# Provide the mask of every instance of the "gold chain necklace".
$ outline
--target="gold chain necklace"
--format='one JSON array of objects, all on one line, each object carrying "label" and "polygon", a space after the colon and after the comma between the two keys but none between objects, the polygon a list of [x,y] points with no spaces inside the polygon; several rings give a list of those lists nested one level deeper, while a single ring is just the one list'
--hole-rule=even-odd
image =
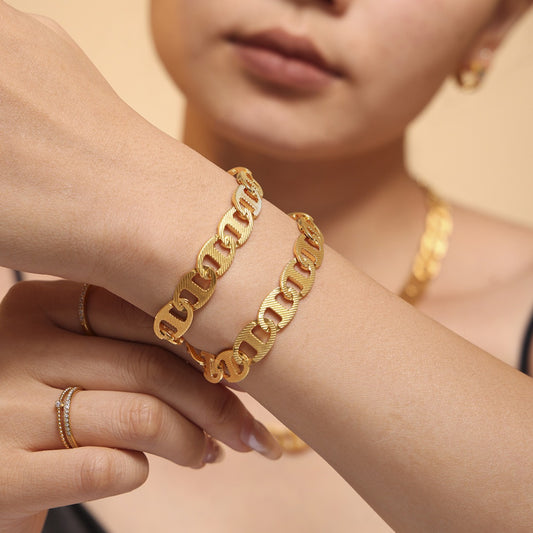
[{"label": "gold chain necklace", "polygon": [[[443,260],[447,254],[449,240],[453,227],[451,207],[431,190],[426,186],[421,186],[425,193],[427,208],[424,231],[421,237],[418,250],[413,262],[410,275],[399,294],[401,298],[413,305],[421,298],[430,282],[439,274]],[[293,454],[299,453],[309,449],[308,445],[294,433],[284,426],[269,426],[269,430],[276,438],[286,453]]]},{"label": "gold chain necklace", "polygon": [[425,191],[427,210],[424,232],[420,240],[419,248],[413,262],[409,278],[400,292],[400,297],[411,304],[415,304],[423,294],[429,283],[439,274],[442,262],[447,253],[449,237],[453,227],[451,207],[427,187],[423,187]]}]

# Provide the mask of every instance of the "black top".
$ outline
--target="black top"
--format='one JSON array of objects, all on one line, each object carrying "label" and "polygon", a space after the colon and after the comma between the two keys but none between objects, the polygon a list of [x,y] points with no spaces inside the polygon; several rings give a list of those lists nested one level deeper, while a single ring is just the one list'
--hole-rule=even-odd
[{"label": "black top", "polygon": [[520,363],[520,370],[525,374],[529,375],[529,357],[531,352],[531,348],[533,344],[533,312],[532,312],[525,334],[522,347]]}]

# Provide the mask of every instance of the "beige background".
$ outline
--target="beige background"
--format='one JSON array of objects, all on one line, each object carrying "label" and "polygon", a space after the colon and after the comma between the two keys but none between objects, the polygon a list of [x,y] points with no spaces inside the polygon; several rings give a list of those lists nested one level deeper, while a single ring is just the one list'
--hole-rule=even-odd
[{"label": "beige background", "polygon": [[[482,89],[474,94],[462,94],[451,82],[446,86],[430,108],[414,125],[411,132],[410,155],[414,172],[451,198],[533,226],[533,9],[509,39],[498,55],[494,67]],[[121,97],[146,118],[171,135],[178,135],[184,102],[158,63],[150,41],[147,0],[93,0],[89,2],[73,2],[69,0],[7,0],[19,9],[47,15],[55,19],[72,35],[107,78]]]}]

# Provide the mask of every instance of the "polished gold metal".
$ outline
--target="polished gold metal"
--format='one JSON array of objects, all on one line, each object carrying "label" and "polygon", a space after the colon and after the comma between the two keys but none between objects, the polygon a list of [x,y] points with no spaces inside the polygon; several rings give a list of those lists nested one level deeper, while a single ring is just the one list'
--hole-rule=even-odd
[{"label": "polished gold metal", "polygon": [[232,197],[232,207],[224,214],[217,228],[217,234],[209,239],[203,246],[198,254],[195,268],[181,277],[174,292],[172,300],[163,306],[155,316],[153,328],[157,337],[173,344],[180,344],[184,341],[183,337],[192,324],[194,312],[206,304],[214,292],[217,279],[227,271],[233,262],[236,250],[246,242],[252,232],[254,221],[261,212],[263,191],[249,170],[243,167],[237,167],[228,171],[235,179],[238,185]]},{"label": "polished gold metal", "polygon": [[[240,332],[237,336],[232,351],[234,360],[239,364],[243,365],[253,362],[258,362],[263,359],[273,346],[279,329],[274,322],[267,318],[265,320],[266,329],[263,331],[268,335],[266,339],[262,339],[254,334],[254,330],[259,327],[263,330],[258,321],[253,321],[247,324]],[[246,345],[256,353],[251,357],[245,353]]]},{"label": "polished gold metal", "polygon": [[79,447],[76,441],[72,432],[71,423],[71,413],[70,415],[71,402],[75,394],[82,390],[81,387],[75,386],[76,387],[71,387],[67,394],[64,402],[63,415],[64,428],[65,432],[66,438],[71,448],[75,448]]},{"label": "polished gold metal", "polygon": [[[270,312],[280,318],[280,320],[277,325],[278,329],[284,328],[293,318],[296,313],[301,298],[299,292],[286,285],[285,292],[279,287],[275,289],[265,298],[260,307],[258,314],[258,318],[257,322],[263,331],[268,332],[269,328],[265,314]],[[281,300],[288,303],[289,307],[280,301]]]},{"label": "polished gold metal", "polygon": [[184,342],[188,352],[191,357],[204,368],[204,376],[206,380],[212,383],[219,383],[225,377],[228,382],[235,382],[242,381],[248,375],[250,366],[248,359],[242,364],[237,363],[233,356],[233,349],[224,350],[217,355],[204,351],[199,351],[185,340]]},{"label": "polished gold metal", "polygon": [[411,273],[399,296],[411,304],[416,303],[421,297],[430,282],[439,274],[442,262],[447,253],[449,240],[453,227],[451,207],[428,188],[425,188],[426,200],[428,207],[425,224],[425,229],[420,242],[418,251],[413,262]]},{"label": "polished gold metal", "polygon": [[[208,285],[207,283],[205,287],[198,283],[201,276],[199,274],[196,270],[191,270],[181,278],[175,290],[173,297],[173,302],[188,302],[193,310],[197,310],[204,306],[211,297],[214,291],[216,282],[216,272],[209,268],[207,272],[209,279]],[[188,293],[194,297],[196,301],[192,302],[187,298],[183,298],[183,293]],[[201,278],[205,283],[206,279]]]},{"label": "polished gold metal", "polygon": [[[427,205],[426,224],[425,230],[420,240],[419,249],[412,266],[412,272],[400,295],[403,299],[415,304],[420,298],[429,284],[439,273],[441,264],[447,252],[448,242],[453,226],[451,207],[427,187],[423,187],[425,193]],[[278,441],[286,453],[297,454],[309,450],[309,446],[288,428],[281,425],[267,427]],[[301,297],[308,293],[314,281],[314,272],[305,274],[296,259],[287,265],[282,277],[300,288]],[[282,280],[280,286],[284,287],[287,282]]]},{"label": "polished gold metal", "polygon": [[217,355],[202,350],[198,350],[185,341],[188,354],[204,368],[204,378],[213,383],[217,383],[224,379],[229,382],[239,382],[248,375],[251,364],[258,362],[264,358],[273,346],[278,332],[289,324],[295,316],[300,300],[308,294],[313,284],[316,271],[322,263],[324,252],[324,240],[322,234],[310,216],[303,213],[293,213],[289,215],[296,221],[300,233],[294,246],[294,256],[283,269],[280,279],[280,286],[269,293],[260,306],[257,319],[245,325],[236,338],[233,348],[224,350]]},{"label": "polished gold metal", "polygon": [[61,441],[67,449],[80,447],[79,446],[72,433],[71,420],[71,405],[72,399],[76,393],[83,389],[81,387],[76,386],[65,388],[61,393],[59,398],[55,403],[58,428]]},{"label": "polished gold metal", "polygon": [[456,74],[456,81],[460,88],[468,92],[471,92],[475,90],[480,86],[484,79],[490,66],[493,55],[493,51],[488,48],[483,48],[478,52],[477,57],[472,60],[468,65],[462,67]]},{"label": "polished gold metal", "polygon": [[64,406],[64,401],[63,403],[64,398],[70,389],[70,386],[61,392],[59,399],[55,403],[57,423],[60,439],[66,449],[71,448],[66,438],[63,425],[62,418],[62,414]]},{"label": "polished gold metal", "polygon": [[284,452],[290,454],[298,454],[306,451],[310,449],[308,445],[299,437],[295,433],[283,426],[267,426],[268,431],[273,435],[282,447]]},{"label": "polished gold metal", "polygon": [[[281,276],[280,283],[280,288],[284,294],[288,294],[294,287],[298,288],[300,299],[306,296],[312,288],[315,278],[316,269],[302,269],[301,265],[295,257],[286,266]],[[290,282],[292,286],[288,286]]]},{"label": "polished gold metal", "polygon": [[469,67],[461,70],[457,75],[457,83],[463,90],[468,91],[473,91],[479,87],[485,76],[487,71],[485,67],[481,63],[477,62],[473,62]]},{"label": "polished gold metal", "polygon": [[88,292],[91,286],[90,284],[84,282],[80,295],[78,305],[78,316],[80,324],[84,333],[90,336],[94,335],[94,333],[88,322],[87,317],[87,298]]},{"label": "polished gold metal", "polygon": [[260,185],[255,179],[252,174],[250,170],[244,167],[234,167],[227,172],[234,177],[239,185],[242,185],[252,192],[251,193],[257,196],[263,197],[263,190]]},{"label": "polished gold metal", "polygon": [[236,246],[239,247],[246,242],[252,231],[253,227],[253,214],[249,211],[245,211],[244,217],[236,208],[232,208],[224,215],[219,225],[217,234],[220,238],[225,248],[230,248],[231,244],[228,241],[232,238],[226,234],[230,232],[237,236]]},{"label": "polished gold metal", "polygon": [[[229,268],[233,261],[235,254],[237,241],[226,235],[223,241],[217,234],[206,242],[200,251],[197,258],[196,270],[202,278],[206,279],[211,276],[209,271],[213,270],[212,267],[203,264],[208,258],[217,265],[215,272],[217,278],[221,277]],[[226,248],[224,243],[225,241],[229,243],[229,248]]]}]

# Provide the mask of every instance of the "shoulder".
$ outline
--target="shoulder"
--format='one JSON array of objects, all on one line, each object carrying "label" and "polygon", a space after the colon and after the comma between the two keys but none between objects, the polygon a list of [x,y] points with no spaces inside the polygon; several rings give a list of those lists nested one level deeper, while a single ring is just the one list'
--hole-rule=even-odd
[{"label": "shoulder", "polygon": [[[453,277],[453,285],[457,291],[468,292],[493,288],[495,285],[513,283],[517,280],[533,272],[533,229],[506,221],[499,218],[456,206],[453,210],[454,229],[450,241],[450,246],[447,258],[450,273]],[[461,273],[460,278],[456,276],[457,272]]]},{"label": "shoulder", "polygon": [[457,206],[453,208],[454,228],[450,240],[449,250],[442,267],[442,272],[423,305],[423,310],[451,329],[513,366],[518,366],[520,349],[533,308],[533,229]]}]

